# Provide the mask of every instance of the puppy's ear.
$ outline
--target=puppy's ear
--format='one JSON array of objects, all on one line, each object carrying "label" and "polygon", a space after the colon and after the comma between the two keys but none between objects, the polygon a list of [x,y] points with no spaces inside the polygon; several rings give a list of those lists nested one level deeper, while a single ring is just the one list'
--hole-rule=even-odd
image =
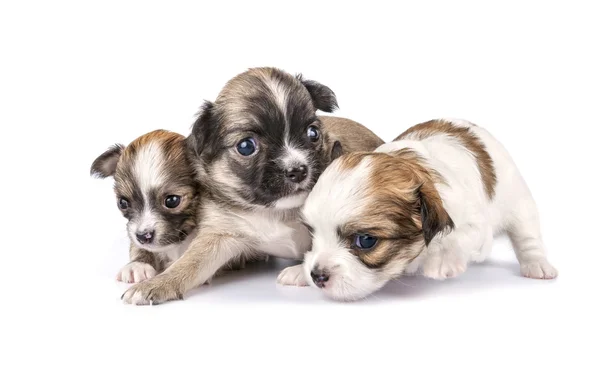
[{"label": "puppy's ear", "polygon": [[417,194],[419,202],[423,234],[425,239],[425,244],[428,245],[437,234],[450,231],[454,228],[454,224],[451,218],[445,209],[441,198],[434,186],[432,181],[425,181],[417,190]]},{"label": "puppy's ear", "polygon": [[338,105],[336,97],[334,93],[330,88],[315,81],[304,79],[300,73],[297,77],[300,82],[305,86],[311,96],[311,97],[316,108],[322,111],[328,112],[332,112],[338,108]]},{"label": "puppy's ear", "polygon": [[343,148],[340,142],[336,140],[333,145],[332,149],[331,150],[331,159],[329,160],[333,161],[344,154]]},{"label": "puppy's ear", "polygon": [[197,156],[199,156],[204,150],[207,144],[208,138],[211,132],[214,128],[214,122],[215,118],[214,113],[214,103],[206,100],[201,107],[197,118],[192,127],[191,134],[186,139],[186,144],[191,152]]},{"label": "puppy's ear", "polygon": [[105,152],[97,158],[96,158],[91,167],[90,171],[90,175],[96,177],[101,178],[105,178],[114,175],[118,161],[124,149],[124,146],[120,144],[116,144],[111,147]]}]

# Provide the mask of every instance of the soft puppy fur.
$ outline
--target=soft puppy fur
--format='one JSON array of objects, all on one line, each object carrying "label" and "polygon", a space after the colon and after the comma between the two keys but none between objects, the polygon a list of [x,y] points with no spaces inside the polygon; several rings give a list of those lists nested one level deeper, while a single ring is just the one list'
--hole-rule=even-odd
[{"label": "soft puppy fur", "polygon": [[187,156],[187,148],[184,136],[176,133],[163,130],[157,130],[140,136],[126,147],[118,143],[110,148],[96,159],[91,166],[90,175],[101,178],[114,177],[114,186],[117,206],[127,220],[127,232],[130,239],[130,262],[118,272],[117,279],[124,282],[133,283],[149,279],[166,268],[184,252],[196,230],[199,187],[192,165]]},{"label": "soft puppy fur", "polygon": [[382,139],[362,124],[347,118],[328,116],[319,116],[321,122],[322,128],[328,138],[325,141],[325,148],[326,152],[330,152],[330,161],[348,152],[366,151],[372,151],[384,143]]},{"label": "soft puppy fur", "polygon": [[347,301],[363,298],[378,290],[388,281],[402,274],[419,272],[429,278],[442,279],[456,277],[465,271],[469,262],[485,260],[491,250],[493,238],[498,233],[507,232],[512,242],[523,276],[547,280],[557,276],[557,271],[547,260],[541,235],[537,208],[527,185],[507,151],[488,131],[469,122],[460,120],[433,120],[412,127],[392,142],[381,146],[373,153],[350,153],[335,160],[321,176],[302,209],[303,218],[313,237],[312,250],[305,255],[303,281],[317,287],[330,298]]},{"label": "soft puppy fur", "polygon": [[265,253],[285,258],[300,259],[311,246],[310,234],[298,219],[299,208],[334,154],[343,150],[340,143],[331,142],[323,127],[324,123],[316,114],[317,110],[330,112],[338,107],[334,92],[323,84],[273,68],[254,68],[238,75],[226,84],[214,102],[205,102],[186,142],[192,154],[199,180],[204,190],[199,213],[201,220],[197,235],[184,255],[163,273],[148,281],[133,286],[122,296],[125,302],[135,304],[154,304],[183,297],[184,293],[206,281],[225,263],[244,254]]}]

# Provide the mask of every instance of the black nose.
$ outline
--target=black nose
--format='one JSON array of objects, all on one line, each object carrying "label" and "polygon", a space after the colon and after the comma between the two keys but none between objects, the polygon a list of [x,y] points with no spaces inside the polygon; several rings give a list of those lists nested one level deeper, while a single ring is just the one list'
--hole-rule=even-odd
[{"label": "black nose", "polygon": [[154,231],[143,231],[145,232],[136,233],[136,237],[139,242],[143,244],[148,244],[152,242],[154,237]]},{"label": "black nose", "polygon": [[322,288],[326,285],[325,284],[329,279],[329,273],[323,270],[315,270],[311,271],[311,277],[314,282],[317,286],[317,287]]},{"label": "black nose", "polygon": [[295,183],[299,183],[303,181],[307,176],[307,167],[303,165],[296,168],[288,169],[285,174],[288,181],[294,182]]}]

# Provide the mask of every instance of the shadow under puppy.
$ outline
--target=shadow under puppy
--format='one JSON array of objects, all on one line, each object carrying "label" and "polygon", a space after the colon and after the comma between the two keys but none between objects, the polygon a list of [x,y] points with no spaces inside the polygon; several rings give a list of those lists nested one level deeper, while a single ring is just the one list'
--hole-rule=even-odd
[{"label": "shadow under puppy", "polygon": [[[273,68],[254,68],[236,76],[225,85],[214,103],[205,103],[187,141],[193,156],[199,180],[204,190],[199,211],[200,222],[197,235],[181,258],[155,278],[132,286],[122,297],[125,302],[135,304],[154,304],[182,298],[185,292],[204,283],[225,263],[244,254],[265,253],[284,258],[301,259],[311,245],[311,235],[298,219],[298,212],[319,176],[330,162],[333,150],[343,151],[341,144],[330,141],[328,135],[323,131],[324,123],[316,114],[317,110],[330,112],[337,108],[336,96],[327,86]],[[369,142],[361,149],[374,149]],[[364,136],[370,136],[368,129]]]},{"label": "shadow under puppy", "polygon": [[[127,220],[127,232],[130,239],[130,262],[123,267],[116,276],[117,280],[129,283],[136,283],[153,277],[161,272],[182,255],[195,235],[197,224],[197,212],[200,199],[200,187],[192,164],[189,158],[184,136],[165,130],[157,130],[138,137],[126,147],[120,144],[116,144],[101,155],[93,162],[90,172],[92,176],[101,178],[114,177],[114,189],[117,202],[117,206]],[[228,269],[242,266],[243,262],[230,262]]]},{"label": "shadow under puppy", "polygon": [[388,281],[404,273],[422,272],[426,277],[437,279],[456,277],[465,271],[469,262],[484,260],[491,251],[494,235],[506,231],[512,241],[523,276],[548,280],[557,276],[557,270],[548,262],[541,236],[537,207],[527,185],[509,154],[487,130],[465,121],[433,120],[412,127],[392,142],[379,147],[372,153],[349,153],[334,161],[321,176],[307,200],[302,212],[304,221],[313,235],[313,248],[305,256],[303,277],[305,281],[321,290],[329,297],[340,300],[353,300],[366,297],[380,288]]}]

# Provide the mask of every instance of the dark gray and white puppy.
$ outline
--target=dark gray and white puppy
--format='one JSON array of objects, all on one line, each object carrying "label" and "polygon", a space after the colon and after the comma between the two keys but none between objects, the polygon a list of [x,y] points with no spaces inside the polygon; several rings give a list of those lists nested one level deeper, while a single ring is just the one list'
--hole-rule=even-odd
[{"label": "dark gray and white puppy", "polygon": [[[322,84],[272,68],[254,68],[236,76],[227,83],[215,101],[204,104],[187,142],[195,162],[199,180],[205,191],[199,211],[200,222],[197,235],[181,258],[161,274],[154,278],[131,287],[122,297],[125,302],[135,304],[154,304],[183,297],[184,293],[210,279],[223,264],[244,254],[263,253],[290,259],[300,259],[311,246],[311,236],[298,217],[298,211],[320,175],[333,158],[344,150],[340,144],[331,141],[324,129],[324,122],[316,114],[317,110],[330,112],[337,108],[336,98],[332,90]],[[373,139],[366,139],[365,151],[374,149]],[[295,283],[291,277],[285,277],[280,283]],[[349,134],[360,141],[360,134]],[[373,134],[365,128],[365,136]]]}]

